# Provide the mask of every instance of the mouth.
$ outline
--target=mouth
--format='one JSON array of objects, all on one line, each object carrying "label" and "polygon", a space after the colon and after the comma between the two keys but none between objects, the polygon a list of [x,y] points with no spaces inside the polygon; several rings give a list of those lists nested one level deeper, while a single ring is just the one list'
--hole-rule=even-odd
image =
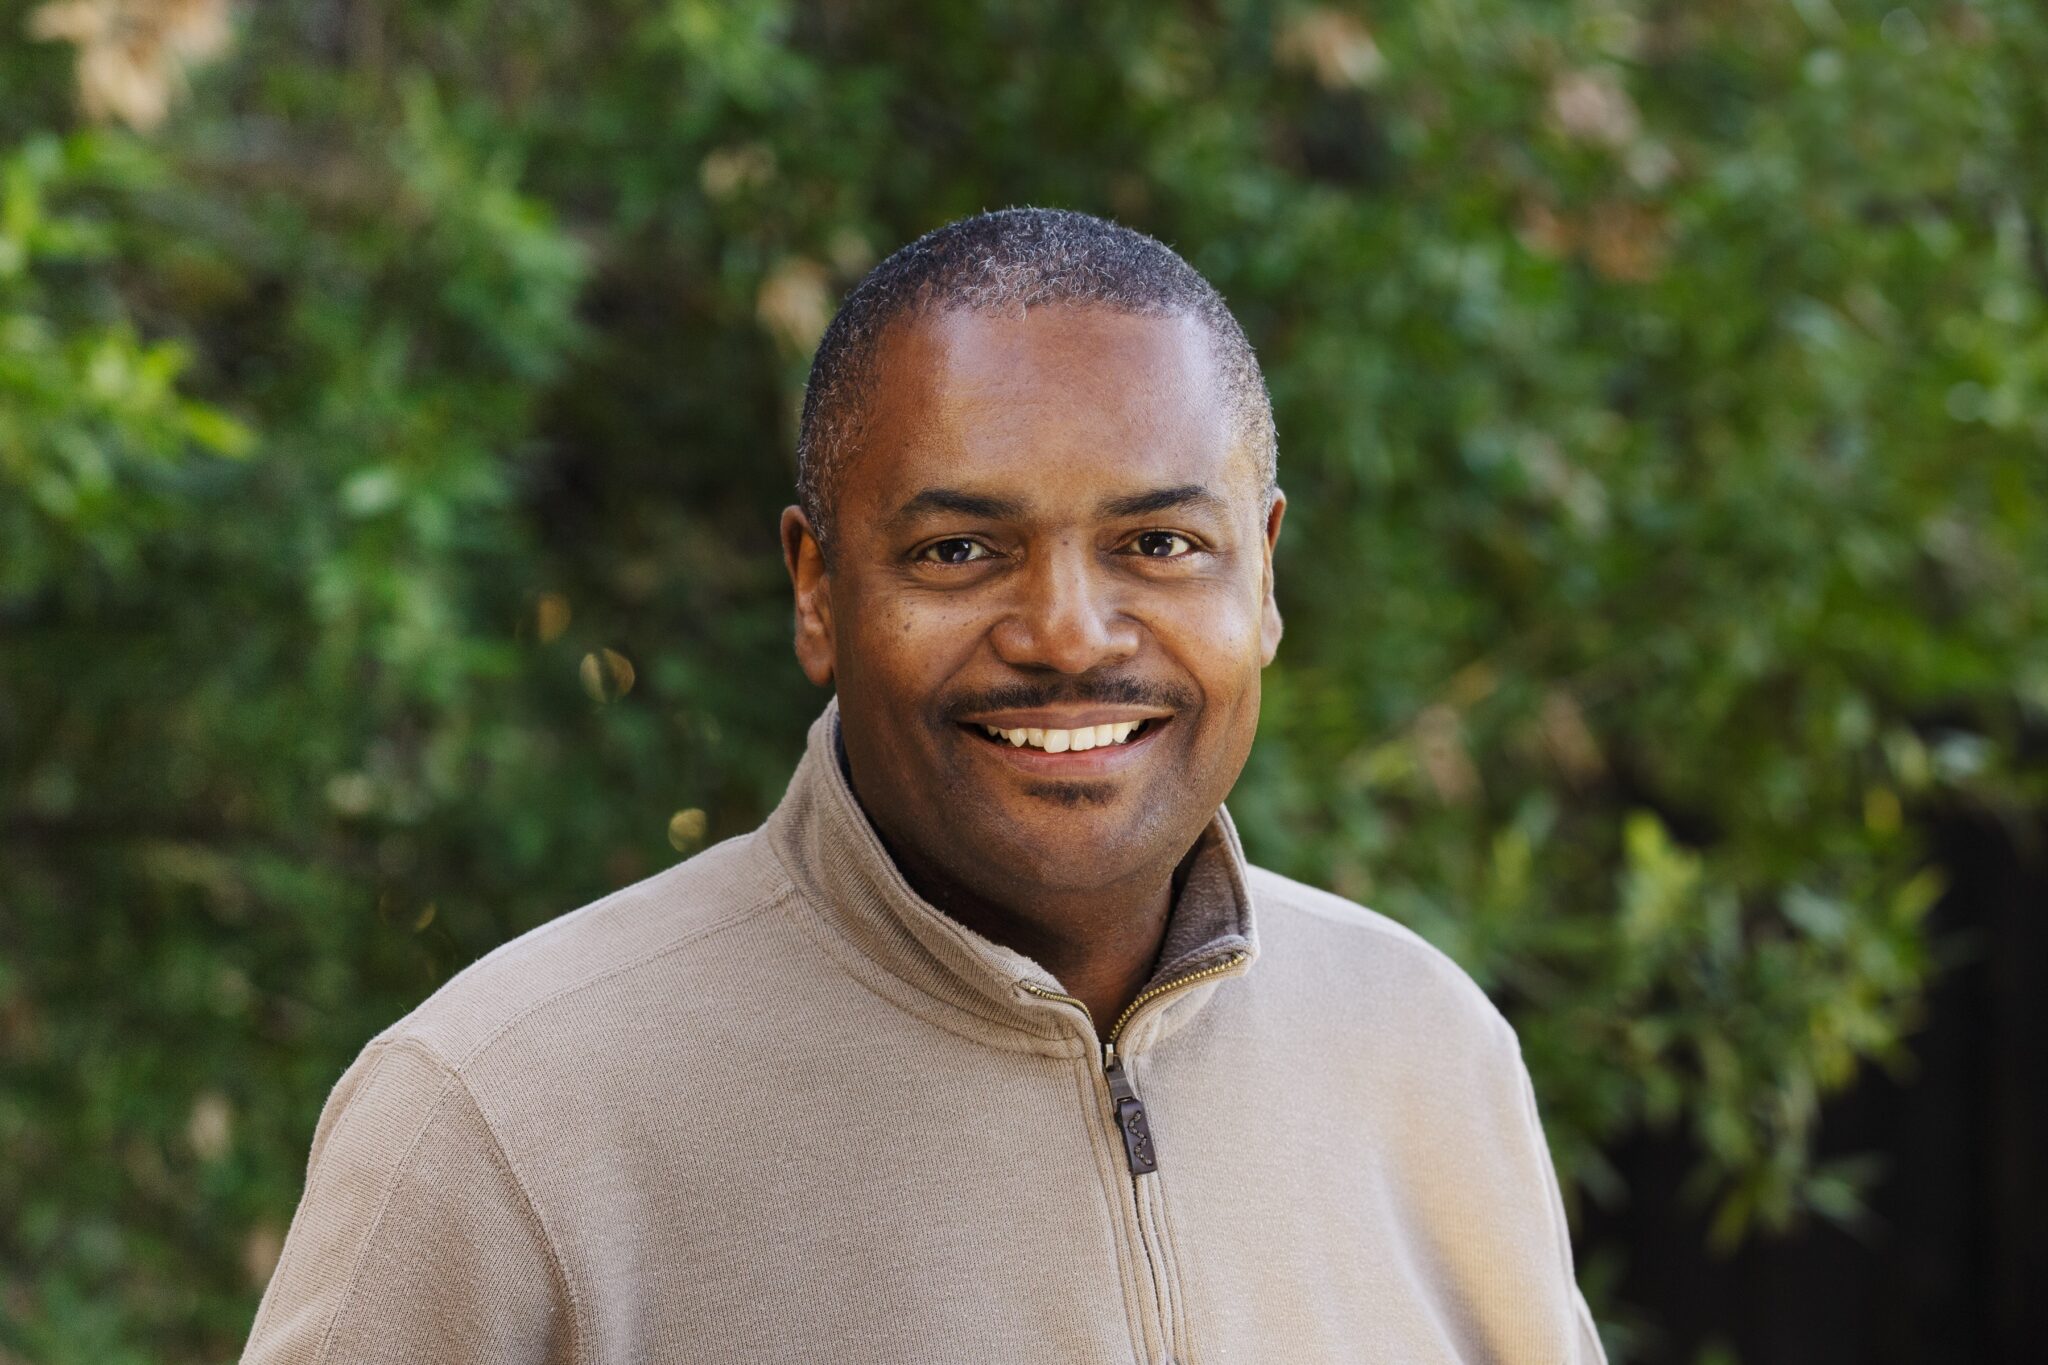
[{"label": "mouth", "polygon": [[1144,717],[1136,719],[1060,728],[1033,726],[1004,727],[992,724],[966,723],[963,727],[995,744],[1006,744],[1013,748],[1030,748],[1052,754],[1079,752],[1132,743],[1141,736],[1166,724],[1171,717]]},{"label": "mouth", "polygon": [[[1173,715],[1127,715],[1096,720],[1092,717],[1000,716],[960,723],[959,728],[993,756],[1040,775],[1065,774],[1076,777],[1109,774],[1134,759],[1173,721]],[[1070,718],[1066,725],[1015,723]],[[1090,720],[1090,724],[1071,724],[1071,720]]]}]

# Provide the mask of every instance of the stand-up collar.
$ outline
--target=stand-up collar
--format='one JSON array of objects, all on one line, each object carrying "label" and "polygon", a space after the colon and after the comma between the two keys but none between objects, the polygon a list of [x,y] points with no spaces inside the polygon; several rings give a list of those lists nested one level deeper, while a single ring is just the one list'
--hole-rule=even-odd
[{"label": "stand-up collar", "polygon": [[[869,822],[837,760],[839,711],[835,697],[810,729],[806,751],[780,804],[762,830],[788,869],[820,945],[880,994],[940,1025],[1002,1047],[1063,1055],[1096,1045],[1075,1007],[1055,999],[1064,988],[1034,960],[983,937],[937,909],[909,886]],[[1175,991],[1118,1042],[1123,1052],[1135,1052],[1170,1034],[1197,1011],[1220,981],[1248,969],[1257,952],[1243,853],[1228,813],[1220,807],[1197,841],[1148,990],[1206,966],[1229,964],[1193,988]]]}]

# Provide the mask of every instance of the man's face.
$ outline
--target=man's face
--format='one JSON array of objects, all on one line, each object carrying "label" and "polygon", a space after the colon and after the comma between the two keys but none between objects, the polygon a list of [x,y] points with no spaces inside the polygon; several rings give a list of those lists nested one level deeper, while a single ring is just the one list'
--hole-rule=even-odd
[{"label": "man's face", "polygon": [[900,857],[994,903],[1147,881],[1171,872],[1240,774],[1256,729],[1261,671],[1279,642],[1270,557],[1285,503],[1268,506],[1255,455],[1240,438],[1202,326],[1189,317],[1139,317],[1095,307],[1058,306],[999,316],[958,310],[898,322],[883,338],[859,450],[839,475],[829,573],[797,509],[784,514],[784,545],[798,593],[798,653],[814,682],[835,682],[853,781],[865,810]]}]

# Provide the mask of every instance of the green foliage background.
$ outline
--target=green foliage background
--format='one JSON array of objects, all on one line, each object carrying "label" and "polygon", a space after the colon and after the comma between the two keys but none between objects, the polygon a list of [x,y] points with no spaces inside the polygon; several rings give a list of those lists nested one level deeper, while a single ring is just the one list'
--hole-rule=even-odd
[{"label": "green foliage background", "polygon": [[[1255,858],[1395,914],[1456,954],[1516,1019],[1574,1197],[1625,1198],[1600,1150],[1642,1124],[1684,1126],[1723,1242],[1811,1215],[1854,1217],[1858,1172],[1811,1159],[1818,1099],[1872,1062],[1898,1062],[1936,956],[1920,918],[1940,890],[1915,829],[1932,808],[2041,809],[2048,691],[2048,17],[2031,3],[1838,0],[1430,0],[1362,9],[1219,0],[1123,5],[1054,0],[270,0],[235,12],[233,46],[180,87],[176,32],[143,64],[177,101],[147,133],[80,115],[73,42],[28,39],[33,4],[0,2],[0,1359],[107,1364],[231,1359],[297,1196],[314,1115],[364,1040],[495,943],[758,820],[777,797],[820,699],[795,672],[772,519],[791,493],[793,422],[809,348],[841,291],[884,251],[957,215],[1025,201],[1107,212],[1173,242],[1228,295],[1260,350],[1278,406],[1288,517],[1279,575],[1288,628],[1252,766],[1233,801]],[[1596,1246],[1585,1274],[1623,1357],[1631,1337]],[[84,0],[144,33],[176,0]]]}]

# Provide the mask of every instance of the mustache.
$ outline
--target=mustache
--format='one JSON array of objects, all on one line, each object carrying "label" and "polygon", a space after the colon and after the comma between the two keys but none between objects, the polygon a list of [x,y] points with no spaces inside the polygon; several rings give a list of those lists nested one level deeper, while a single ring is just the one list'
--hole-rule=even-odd
[{"label": "mustache", "polygon": [[1089,677],[1084,675],[1038,682],[1017,682],[949,696],[942,705],[943,714],[957,723],[964,715],[993,711],[1034,709],[1053,705],[1089,703],[1107,705],[1150,706],[1177,712],[1190,709],[1197,703],[1194,694],[1182,686],[1126,676]]}]

